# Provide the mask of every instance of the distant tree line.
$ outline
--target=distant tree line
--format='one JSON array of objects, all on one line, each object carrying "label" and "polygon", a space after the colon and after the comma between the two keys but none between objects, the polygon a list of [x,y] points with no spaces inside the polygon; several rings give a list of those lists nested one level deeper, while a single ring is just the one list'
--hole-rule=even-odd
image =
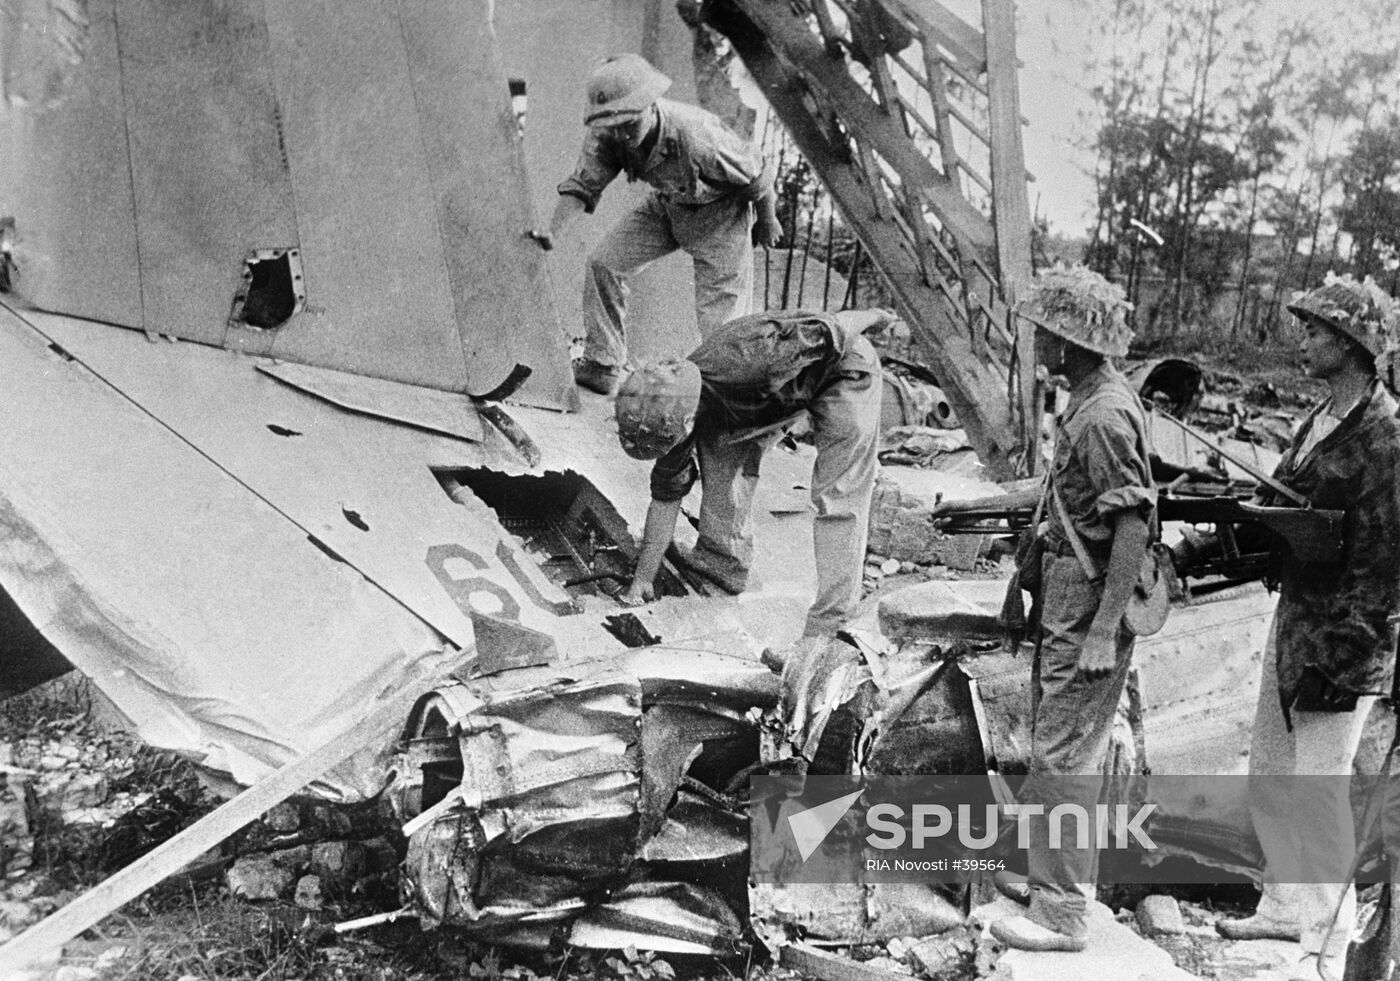
[{"label": "distant tree line", "polygon": [[1167,338],[1185,328],[1217,330],[1235,340],[1265,340],[1275,332],[1291,291],[1315,286],[1329,270],[1374,276],[1392,294],[1400,293],[1400,7],[1391,0],[1345,0],[1313,10],[1285,0],[1081,0],[1097,33],[1088,56],[1097,114],[1089,144],[1095,156],[1096,211],[1084,259],[1089,265],[1123,284],[1135,304],[1138,330],[1150,340]]}]

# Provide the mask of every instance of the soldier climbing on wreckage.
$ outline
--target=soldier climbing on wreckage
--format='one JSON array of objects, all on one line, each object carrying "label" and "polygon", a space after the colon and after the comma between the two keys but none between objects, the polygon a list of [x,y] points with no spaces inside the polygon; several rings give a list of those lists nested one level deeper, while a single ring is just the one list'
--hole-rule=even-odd
[{"label": "soldier climbing on wreckage", "polygon": [[575,171],[558,186],[559,197],[548,232],[529,233],[546,249],[584,213],[592,214],[604,189],[621,173],[650,185],[651,192],[612,228],[587,260],[583,299],[585,339],[582,355],[574,364],[575,381],[586,389],[609,395],[621,380],[628,357],[625,323],[631,277],[652,262],[682,248],[694,259],[696,313],[700,334],[705,338],[727,322],[751,312],[753,256],[751,239],[772,248],[783,238],[775,211],[772,174],[759,150],[705,110],[662,98],[672,81],[639,55],[625,54],[608,59],[588,78],[584,119],[588,129]]}]

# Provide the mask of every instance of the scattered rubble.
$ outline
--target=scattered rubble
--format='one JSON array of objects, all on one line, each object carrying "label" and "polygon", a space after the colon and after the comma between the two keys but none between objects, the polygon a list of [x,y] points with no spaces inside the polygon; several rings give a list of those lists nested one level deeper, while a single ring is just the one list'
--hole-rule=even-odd
[{"label": "scattered rubble", "polygon": [[908,561],[920,565],[937,564],[961,571],[971,571],[986,548],[985,536],[970,535],[948,536],[936,528],[931,512],[938,502],[912,493],[897,482],[882,476],[877,482],[870,515],[868,549],[874,555],[901,562]]},{"label": "scattered rubble", "polygon": [[1166,895],[1150,895],[1140,901],[1135,912],[1136,921],[1143,934],[1149,937],[1164,935],[1177,935],[1185,932],[1185,926],[1181,911],[1176,899]]},{"label": "scattered rubble", "polygon": [[297,880],[293,902],[302,909],[318,910],[323,907],[323,891],[321,879],[318,875],[305,875]]},{"label": "scattered rubble", "polygon": [[277,899],[292,886],[294,880],[292,872],[275,861],[269,856],[249,856],[237,860],[225,876],[231,895],[251,901],[256,901]]}]

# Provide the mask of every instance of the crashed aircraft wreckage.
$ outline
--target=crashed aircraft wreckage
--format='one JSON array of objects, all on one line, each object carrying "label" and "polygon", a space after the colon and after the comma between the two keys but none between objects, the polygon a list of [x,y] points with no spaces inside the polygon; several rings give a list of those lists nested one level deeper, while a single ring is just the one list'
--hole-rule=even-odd
[{"label": "crashed aircraft wreckage", "polygon": [[[522,234],[577,146],[577,84],[598,56],[638,48],[685,85],[691,56],[725,35],[891,285],[899,308],[991,476],[1008,479],[1035,469],[1040,397],[1008,310],[1031,274],[1010,2],[986,0],[978,27],[933,3],[748,0],[703,5],[699,39],[659,0],[641,17],[596,18],[592,4],[506,0],[490,3],[187,3],[6,4],[0,202],[6,292],[0,298],[0,386],[12,410],[0,453],[1,585],[32,634],[24,679],[7,667],[7,693],[72,664],[89,676],[150,744],[178,750],[245,791],[209,819],[225,835],[302,787],[347,802],[389,792],[404,827],[406,892],[424,924],[457,923],[499,942],[541,943],[562,932],[576,944],[722,953],[742,940],[746,913],[770,936],[876,934],[907,916],[946,917],[942,898],[863,900],[827,922],[776,894],[746,893],[746,778],[793,761],[828,772],[1015,772],[1027,755],[1029,660],[1000,653],[994,625],[1002,583],[933,583],[884,599],[877,627],[829,649],[828,671],[798,685],[807,722],[793,734],[781,726],[779,680],[757,656],[796,637],[811,591],[807,515],[780,503],[807,479],[811,456],[774,453],[760,486],[758,587],[739,598],[705,596],[672,569],[665,599],[635,612],[616,603],[645,504],[646,470],[622,454],[599,401],[580,402],[569,383],[566,332],[574,281]],[[1117,743],[1129,768],[1186,773],[1237,773],[1271,601],[1247,585],[1177,611],[1165,632],[1138,645],[1138,677]],[[1247,817],[1171,814],[1178,850],[1240,871],[1252,868]],[[128,896],[219,839],[209,830],[159,848],[122,882]],[[98,902],[0,951],[6,965],[69,936],[114,907]],[[637,311],[673,353],[690,344],[684,304]],[[506,76],[533,86],[524,143]],[[983,124],[957,103],[951,80],[978,96]],[[915,127],[938,144],[931,160],[908,135]],[[964,481],[949,493],[994,494],[995,485]],[[980,161],[955,150],[968,134],[982,144]]]}]

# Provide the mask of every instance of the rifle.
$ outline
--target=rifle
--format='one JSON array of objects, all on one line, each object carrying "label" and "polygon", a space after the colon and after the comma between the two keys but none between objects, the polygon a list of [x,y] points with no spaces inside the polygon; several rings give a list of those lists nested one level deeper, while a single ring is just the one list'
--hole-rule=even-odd
[{"label": "rifle", "polygon": [[[1344,511],[1311,508],[1262,506],[1228,496],[1180,496],[1170,487],[1158,491],[1158,518],[1163,522],[1183,522],[1193,527],[1212,526],[1218,548],[1190,548],[1177,574],[1199,578],[1216,574],[1238,580],[1264,577],[1271,552],[1285,547],[1300,563],[1327,563],[1341,560]],[[967,501],[940,501],[933,511],[936,526],[945,534],[979,534],[1006,535],[1028,531],[1034,510],[1022,494]]]}]

